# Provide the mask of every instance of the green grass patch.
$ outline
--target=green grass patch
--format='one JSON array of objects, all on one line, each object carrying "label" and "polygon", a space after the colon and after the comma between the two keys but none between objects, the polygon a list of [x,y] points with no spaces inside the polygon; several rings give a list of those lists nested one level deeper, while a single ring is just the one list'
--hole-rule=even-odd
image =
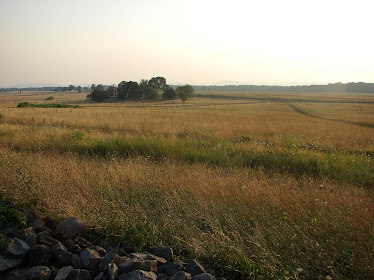
[{"label": "green grass patch", "polygon": [[0,227],[4,226],[10,223],[16,225],[26,226],[26,217],[17,209],[8,205],[3,205],[5,206],[0,206]]},{"label": "green grass patch", "polygon": [[[80,108],[80,106],[78,105],[59,104],[33,104],[26,102],[22,102],[17,105],[17,108],[33,107],[42,108]],[[48,100],[50,100],[49,98]]]},{"label": "green grass patch", "polygon": [[326,177],[341,182],[353,184],[368,187],[372,187],[374,183],[374,170],[372,159],[364,155],[347,153],[343,151],[327,152],[279,150],[260,151],[246,150],[237,147],[228,141],[198,140],[194,141],[163,139],[158,139],[142,137],[130,138],[93,139],[74,141],[73,150],[91,154],[104,156],[110,154],[118,154],[124,156],[141,156],[156,161],[170,158],[184,162],[191,163],[203,163],[212,166],[218,166],[226,168],[236,168],[247,167],[266,170],[270,172],[276,172],[293,174],[297,176],[309,175],[315,177]]}]

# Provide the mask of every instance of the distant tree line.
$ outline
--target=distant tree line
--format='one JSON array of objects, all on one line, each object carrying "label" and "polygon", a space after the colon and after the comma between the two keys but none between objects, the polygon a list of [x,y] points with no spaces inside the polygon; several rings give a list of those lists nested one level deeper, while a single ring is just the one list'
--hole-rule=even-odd
[{"label": "distant tree line", "polygon": [[[258,92],[336,92],[359,93],[374,93],[374,83],[368,83],[360,82],[352,83],[331,83],[327,85],[311,85],[289,86],[250,85],[227,85],[223,86],[209,85],[210,86],[199,85],[191,86],[187,85],[182,87],[188,87],[188,91],[194,90],[199,91],[235,91]],[[168,99],[172,99],[185,94],[184,91],[177,90],[178,87],[166,85],[166,80],[164,85],[163,82],[163,77],[157,77],[150,80],[143,80],[139,83],[135,82],[127,82],[123,81],[118,85],[118,89],[121,85],[123,92],[122,97],[117,97],[123,99],[135,99],[139,98],[150,99],[155,99],[161,96]],[[92,93],[93,89],[92,87],[84,87],[71,85],[67,87],[48,87],[4,88],[0,88],[0,92],[19,91],[47,91],[64,92],[76,90],[79,92],[88,92]],[[108,90],[110,86],[104,86],[104,90]],[[151,89],[152,88],[156,89],[157,94]],[[170,86],[174,91],[167,89]],[[165,90],[166,93],[164,97]]]},{"label": "distant tree line", "polygon": [[77,91],[78,93],[85,92],[89,92],[91,88],[87,87],[77,86],[77,87],[73,85],[69,85],[68,87],[32,87],[18,88],[14,87],[10,88],[0,88],[0,92],[22,91],[47,91],[62,92],[66,92]]},{"label": "distant tree line", "polygon": [[[175,99],[179,97],[183,102],[193,95],[194,89],[191,85],[188,85],[173,87],[167,84],[165,77],[154,77],[149,80],[143,79],[139,82],[129,81],[121,81],[117,87],[108,87],[101,84],[97,85],[97,86],[93,84],[91,87],[91,93],[87,95],[87,98],[97,101],[102,101],[111,98],[116,98],[122,100],[155,100],[161,98],[169,100]],[[116,90],[116,95],[113,95],[114,90]]]},{"label": "distant tree line", "polygon": [[327,85],[312,85],[290,86],[279,86],[257,85],[235,85],[217,86],[213,85],[209,86],[194,86],[194,89],[198,91],[234,91],[257,92],[336,92],[359,93],[374,93],[374,83],[368,83],[360,82],[356,83],[350,82],[352,83],[331,83]]}]

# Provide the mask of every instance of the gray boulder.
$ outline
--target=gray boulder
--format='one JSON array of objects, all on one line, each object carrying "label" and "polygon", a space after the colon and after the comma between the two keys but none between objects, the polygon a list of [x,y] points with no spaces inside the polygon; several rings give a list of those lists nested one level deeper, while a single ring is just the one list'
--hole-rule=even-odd
[{"label": "gray boulder", "polygon": [[110,280],[115,280],[117,277],[119,273],[119,271],[117,265],[113,263],[109,263],[105,272],[105,279]]},{"label": "gray boulder", "polygon": [[130,272],[136,269],[136,266],[142,261],[138,259],[129,259],[127,260],[119,265],[118,264],[119,273],[121,274]]},{"label": "gray boulder", "polygon": [[162,272],[166,273],[171,276],[184,269],[183,263],[179,261],[175,261],[177,262],[167,262],[167,263],[163,265],[158,267],[158,272]]},{"label": "gray boulder", "polygon": [[102,260],[99,255],[96,251],[88,248],[86,248],[82,250],[80,254],[80,261],[83,267],[90,270],[97,270],[99,264]]},{"label": "gray boulder", "polygon": [[11,258],[4,256],[0,256],[0,272],[5,271],[12,268],[16,267],[17,265],[21,263],[22,259],[18,258],[20,259],[15,258]]},{"label": "gray boulder", "polygon": [[171,277],[169,280],[191,280],[191,274],[187,272],[183,271],[180,271],[178,272],[172,276]]},{"label": "gray boulder", "polygon": [[69,275],[67,279],[70,280],[93,280],[95,275],[94,274],[93,272],[88,270],[82,269],[73,269],[69,274]]},{"label": "gray boulder", "polygon": [[30,246],[24,241],[20,239],[16,238],[14,238],[11,242],[9,246],[7,248],[7,252],[11,254],[12,256],[16,257],[20,257],[22,258],[27,253],[30,248]]},{"label": "gray boulder", "polygon": [[189,260],[187,265],[185,271],[189,273],[193,276],[200,274],[205,273],[207,272],[203,266],[197,261],[194,259],[190,260]]},{"label": "gray boulder", "polygon": [[103,258],[99,265],[99,269],[100,271],[104,271],[109,263],[114,263],[118,265],[123,262],[122,260],[116,253],[112,252],[108,252]]},{"label": "gray boulder", "polygon": [[53,279],[56,280],[66,280],[68,277],[70,273],[73,269],[73,267],[71,266],[67,266],[65,267],[64,267],[60,269],[59,270],[55,278]]},{"label": "gray boulder", "polygon": [[148,272],[139,270],[135,270],[133,271],[119,276],[118,280],[155,280],[157,279],[157,275],[156,274],[152,272]]},{"label": "gray boulder", "polygon": [[74,239],[74,242],[80,246],[81,248],[85,248],[91,246],[92,244],[92,243],[85,239],[81,237],[78,237]]},{"label": "gray boulder", "polygon": [[156,260],[158,265],[159,266],[164,264],[167,263],[167,260],[163,258],[156,256],[152,254],[148,254],[146,257],[147,260]]},{"label": "gray boulder", "polygon": [[73,254],[67,250],[67,248],[59,242],[52,246],[52,250],[55,255],[60,263],[63,265],[67,265],[71,264],[71,260],[73,256]]},{"label": "gray boulder", "polygon": [[30,268],[27,273],[27,280],[49,280],[51,277],[51,270],[46,266],[37,266]]},{"label": "gray boulder", "polygon": [[165,259],[168,261],[172,261],[173,259],[173,252],[172,248],[164,246],[160,246],[159,248],[158,246],[155,252],[155,255]]},{"label": "gray boulder", "polygon": [[30,266],[45,265],[49,265],[53,256],[53,253],[51,248],[46,245],[42,244],[44,245],[34,245],[28,252],[26,256],[28,262]]},{"label": "gray boulder", "polygon": [[80,235],[84,234],[89,230],[89,226],[84,222],[80,219],[75,217],[71,217],[59,223],[56,227],[56,233],[61,235],[63,239],[73,239]]}]

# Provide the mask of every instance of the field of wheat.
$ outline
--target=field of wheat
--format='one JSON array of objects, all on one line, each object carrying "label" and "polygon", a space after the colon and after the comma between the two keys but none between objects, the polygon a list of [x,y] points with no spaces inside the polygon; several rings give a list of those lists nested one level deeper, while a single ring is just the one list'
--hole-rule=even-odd
[{"label": "field of wheat", "polygon": [[[145,247],[155,244],[169,244],[181,255],[197,257],[226,277],[252,276],[256,279],[374,279],[374,205],[373,201],[374,167],[372,158],[374,149],[374,96],[338,94],[270,94],[202,92],[184,103],[180,101],[165,101],[143,102],[138,101],[94,103],[85,101],[85,94],[63,93],[0,93],[0,196],[60,216],[78,216]],[[79,104],[80,108],[15,108],[19,102],[42,104],[60,103]],[[45,100],[52,95],[54,100]]]}]

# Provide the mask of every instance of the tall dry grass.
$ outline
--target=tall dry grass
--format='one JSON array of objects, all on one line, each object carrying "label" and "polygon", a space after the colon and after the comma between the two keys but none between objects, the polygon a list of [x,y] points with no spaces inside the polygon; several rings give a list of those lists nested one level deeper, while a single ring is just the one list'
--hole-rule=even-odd
[{"label": "tall dry grass", "polygon": [[[2,198],[9,198],[47,212],[65,216],[79,216],[134,241],[141,246],[165,243],[174,246],[177,252],[185,255],[198,256],[217,270],[224,271],[233,279],[241,275],[251,275],[258,279],[326,279],[327,275],[335,279],[373,279],[374,224],[373,189],[361,182],[373,182],[373,129],[299,114],[285,103],[251,103],[205,99],[188,100],[193,106],[160,101],[154,104],[130,103],[87,104],[79,101],[79,96],[72,94],[57,95],[53,102],[79,102],[84,107],[78,109],[14,108],[17,102],[43,103],[47,95],[0,95],[0,141],[0,193]],[[331,116],[328,110],[346,110],[346,114],[336,113],[335,117],[358,118],[357,107],[315,105],[312,109],[325,116]],[[304,104],[296,104],[306,110],[311,108]]]},{"label": "tall dry grass", "polygon": [[0,173],[1,195],[23,203],[34,204],[38,209],[63,216],[79,216],[143,245],[166,243],[173,245],[178,250],[201,258],[215,266],[230,272],[232,277],[239,271],[247,275],[252,273],[258,278],[280,275],[302,279],[323,279],[328,275],[337,279],[368,279],[373,276],[374,214],[372,192],[346,184],[336,185],[325,179],[298,178],[285,174],[268,174],[260,170],[214,168],[198,164],[183,164],[170,160],[158,164],[140,157],[124,159],[114,157],[96,158],[72,154],[38,153],[18,153],[1,148]]}]

